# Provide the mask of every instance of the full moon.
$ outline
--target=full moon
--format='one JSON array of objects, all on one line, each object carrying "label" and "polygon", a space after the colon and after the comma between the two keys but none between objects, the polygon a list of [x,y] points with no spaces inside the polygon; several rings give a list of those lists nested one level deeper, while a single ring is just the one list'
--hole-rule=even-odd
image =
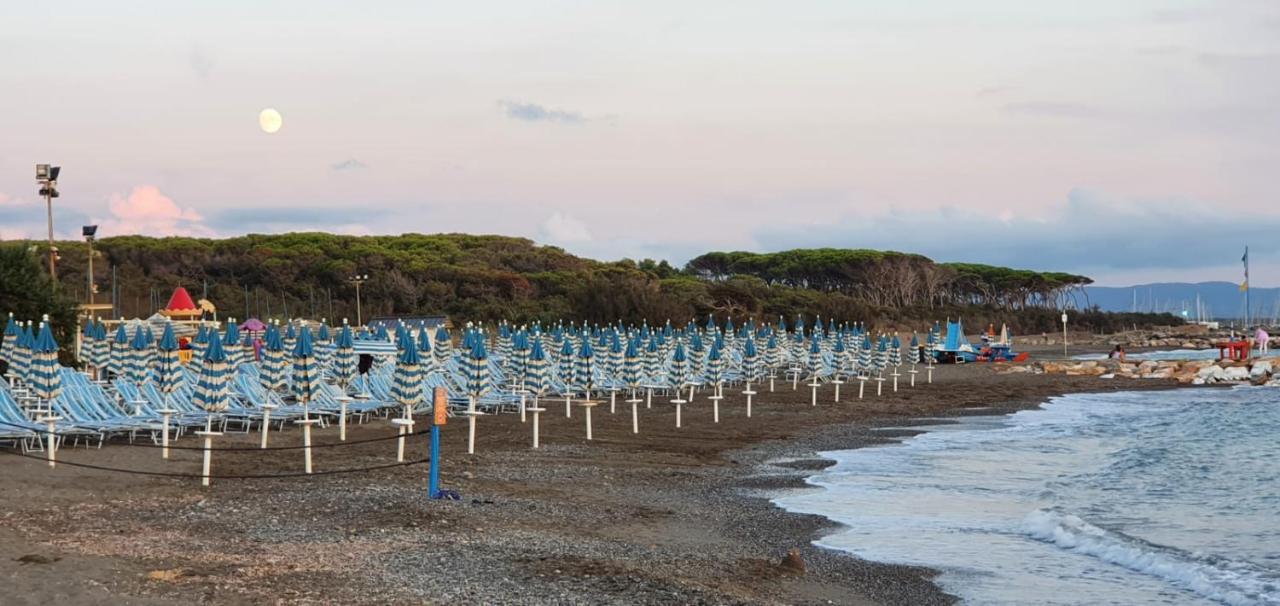
[{"label": "full moon", "polygon": [[265,133],[272,134],[276,133],[282,127],[282,116],[278,111],[272,108],[268,108],[261,111],[259,117],[259,123],[261,128]]}]

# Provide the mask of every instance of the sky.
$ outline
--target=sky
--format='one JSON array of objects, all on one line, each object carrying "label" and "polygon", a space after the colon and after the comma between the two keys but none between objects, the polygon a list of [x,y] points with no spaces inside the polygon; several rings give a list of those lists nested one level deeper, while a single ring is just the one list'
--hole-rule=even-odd
[{"label": "sky", "polygon": [[[1280,285],[1280,208],[1273,193],[1280,152],[1280,6],[1275,0],[1083,0],[1051,3],[1020,0],[519,2],[142,2],[10,2],[0,9],[0,239],[42,236],[47,228],[33,173],[37,161],[64,166],[54,215],[58,235],[74,238],[84,223],[101,224],[100,234],[224,236],[304,230],[357,234],[464,232],[521,236],[599,259],[654,257],[680,263],[708,249],[768,251],[817,246],[888,248],[961,261],[1083,273],[1103,284],[1240,279],[1243,248],[1248,243],[1255,285]],[[284,117],[279,133],[263,133],[257,114],[270,106]]]}]

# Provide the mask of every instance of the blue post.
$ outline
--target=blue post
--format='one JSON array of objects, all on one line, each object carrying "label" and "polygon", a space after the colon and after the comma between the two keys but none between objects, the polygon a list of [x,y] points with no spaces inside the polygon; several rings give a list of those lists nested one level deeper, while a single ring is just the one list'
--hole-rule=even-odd
[{"label": "blue post", "polygon": [[429,494],[432,499],[440,498],[439,488],[440,450],[440,432],[439,425],[433,424],[431,430],[430,462],[429,471]]}]

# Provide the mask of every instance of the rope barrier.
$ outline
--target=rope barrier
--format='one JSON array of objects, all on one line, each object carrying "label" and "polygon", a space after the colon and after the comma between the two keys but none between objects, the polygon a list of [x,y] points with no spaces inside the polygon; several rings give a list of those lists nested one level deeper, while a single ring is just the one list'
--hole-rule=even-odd
[{"label": "rope barrier", "polygon": [[[308,447],[304,445],[298,446],[282,446],[262,448],[256,447],[221,447],[208,449],[215,452],[300,450]],[[345,446],[398,439],[403,436],[398,434],[390,436],[351,441],[319,444],[313,444],[309,448],[327,448]],[[44,435],[67,438],[78,438],[93,437],[82,434],[72,434],[53,432],[0,421],[0,425],[4,425],[22,429]],[[115,443],[114,445],[122,446],[161,449],[166,447],[162,445],[128,442],[130,443]],[[166,448],[174,450],[204,451],[203,447],[179,446],[170,445]],[[429,429],[404,435],[405,438],[430,434]]]},{"label": "rope barrier", "polygon": [[[307,477],[367,472],[426,463],[431,459],[427,458],[417,460],[401,462],[377,466],[320,471],[310,473],[264,474],[204,475],[170,472],[160,472],[128,469],[73,462],[59,459],[57,464],[109,472],[151,476],[193,479],[202,479],[206,477],[213,479],[267,479]],[[0,450],[4,454],[46,462],[45,457],[4,450]]]}]

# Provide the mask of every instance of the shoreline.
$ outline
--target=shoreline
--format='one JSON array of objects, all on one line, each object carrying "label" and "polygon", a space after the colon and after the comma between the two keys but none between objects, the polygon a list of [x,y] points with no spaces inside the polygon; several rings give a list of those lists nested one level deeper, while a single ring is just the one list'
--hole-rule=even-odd
[{"label": "shoreline", "polygon": [[[825,517],[788,512],[772,504],[768,492],[804,486],[817,452],[889,443],[910,431],[880,432],[875,427],[908,425],[921,417],[963,416],[975,406],[991,406],[973,414],[1008,414],[1065,393],[1173,388],[1174,384],[1041,375],[998,375],[988,366],[938,368],[935,384],[833,406],[829,387],[821,391],[818,409],[810,407],[808,389],[760,393],[754,418],[743,418],[740,396],[727,391],[717,426],[703,397],[685,410],[685,429],[674,430],[674,412],[663,402],[641,412],[641,435],[631,435],[627,405],[619,403],[617,418],[597,407],[595,441],[583,441],[581,409],[565,420],[561,400],[545,401],[542,450],[528,449],[528,430],[515,414],[481,418],[477,456],[465,456],[465,421],[453,418],[446,428],[443,485],[462,492],[462,502],[429,501],[423,497],[424,470],[413,468],[294,481],[218,482],[205,491],[188,481],[114,476],[60,466],[54,473],[35,461],[9,465],[19,489],[0,497],[0,512],[15,531],[0,532],[0,546],[16,556],[31,554],[65,558],[49,564],[0,563],[0,573],[17,580],[18,603],[46,603],[52,594],[71,604],[101,603],[103,593],[121,603],[166,604],[197,600],[207,603],[436,603],[461,599],[488,603],[947,604],[955,601],[932,582],[936,570],[872,562],[812,545],[819,534],[839,528]],[[155,451],[110,444],[99,451],[74,450],[66,458],[124,467],[196,470],[199,455],[183,452],[162,466]],[[392,443],[373,443],[316,454],[319,469],[384,464]],[[237,458],[219,454],[214,473],[272,473],[299,464],[290,456]],[[389,432],[384,421],[351,428],[353,441]],[[789,549],[798,549],[806,570],[802,575],[778,565]],[[289,431],[273,439],[281,446],[299,438]],[[224,445],[257,440],[253,435],[228,437]],[[425,444],[416,443],[405,458],[424,454]],[[327,441],[332,430],[321,430],[317,442]]]}]

